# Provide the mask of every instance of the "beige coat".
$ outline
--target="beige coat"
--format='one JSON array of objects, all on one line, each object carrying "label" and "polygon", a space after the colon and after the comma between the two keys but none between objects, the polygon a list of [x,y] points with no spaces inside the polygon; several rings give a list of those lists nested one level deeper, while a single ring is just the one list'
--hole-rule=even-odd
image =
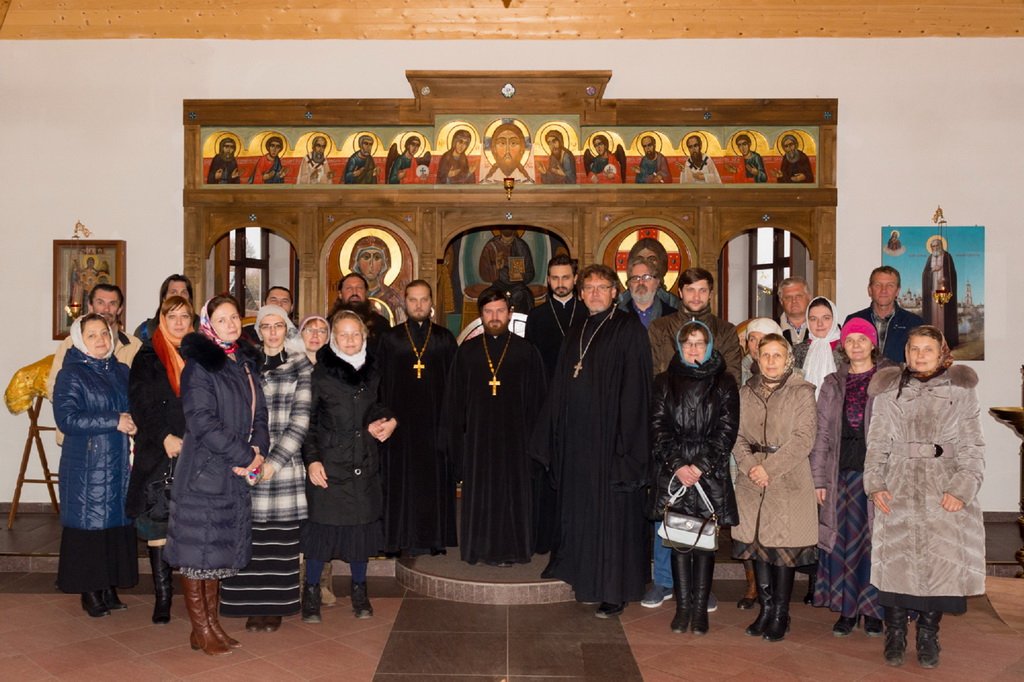
[{"label": "beige coat", "polygon": [[[872,584],[882,591],[919,596],[966,596],[984,593],[985,567],[985,544],[982,511],[977,499],[984,472],[984,448],[976,390],[977,376],[970,367],[955,365],[941,375],[923,383],[912,378],[897,397],[902,369],[897,367],[878,370],[869,387],[869,396],[874,396],[873,417],[869,428],[863,485],[868,496],[885,489],[893,496],[890,514],[875,512],[872,535]],[[963,501],[965,506],[960,512],[946,512],[939,503],[946,492]],[[943,450],[938,457],[936,445]]]},{"label": "beige coat", "polygon": [[[815,386],[792,374],[765,402],[754,390],[763,378],[756,374],[740,391],[740,422],[738,438],[733,451],[739,471],[735,487],[741,523],[733,529],[732,537],[748,544],[757,538],[764,547],[802,548],[816,545],[818,538],[818,515],[809,459],[816,432]],[[753,483],[747,474],[756,464],[763,464],[769,476],[769,485],[763,489]],[[768,455],[751,451],[751,444],[780,446],[779,450]]]}]

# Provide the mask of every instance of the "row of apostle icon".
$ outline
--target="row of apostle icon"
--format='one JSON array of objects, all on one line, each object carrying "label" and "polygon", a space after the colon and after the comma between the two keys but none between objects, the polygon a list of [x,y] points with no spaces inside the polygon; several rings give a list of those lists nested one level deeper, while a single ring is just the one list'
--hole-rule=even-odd
[{"label": "row of apostle icon", "polygon": [[495,120],[481,132],[471,124],[457,120],[429,135],[417,129],[391,135],[389,144],[382,133],[367,130],[352,132],[342,139],[322,130],[305,130],[293,140],[276,130],[262,130],[243,141],[242,135],[226,129],[208,133],[203,146],[203,172],[207,184],[297,184],[390,185],[413,184],[462,185],[501,183],[512,177],[517,183],[554,185],[597,184],[711,184],[814,183],[817,157],[814,131],[792,128],[769,133],[753,129],[737,129],[724,140],[710,130],[669,131],[647,130],[631,133],[628,144],[622,133],[612,130],[596,130],[583,137],[569,124],[555,120],[541,125],[533,136],[523,120],[509,118]]}]

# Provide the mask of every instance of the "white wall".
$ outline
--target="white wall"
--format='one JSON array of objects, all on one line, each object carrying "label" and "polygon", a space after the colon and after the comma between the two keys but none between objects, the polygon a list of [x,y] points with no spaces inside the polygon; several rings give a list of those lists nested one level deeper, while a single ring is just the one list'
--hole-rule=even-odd
[{"label": "white wall", "polygon": [[[838,305],[842,313],[864,306],[866,275],[879,261],[880,225],[923,225],[940,203],[951,224],[979,224],[987,226],[986,361],[979,363],[981,406],[1016,404],[1020,399],[1020,339],[1024,337],[1024,321],[1013,303],[1024,285],[1019,259],[1021,226],[1015,196],[1024,185],[1024,157],[1017,150],[1024,93],[1024,43],[1020,40],[786,40],[621,42],[426,42],[356,42],[97,41],[0,42],[0,216],[4,245],[0,287],[19,326],[9,325],[0,362],[0,379],[50,351],[51,239],[67,238],[79,218],[100,238],[128,240],[128,322],[133,325],[151,312],[161,279],[182,267],[182,98],[261,98],[410,97],[405,69],[610,69],[615,73],[605,95],[610,98],[655,97],[835,97],[839,99]],[[1009,431],[982,413],[988,448],[988,474],[980,497],[986,511],[1016,510],[1018,443]],[[10,499],[28,418],[2,413],[0,424],[5,466],[0,467],[0,499]],[[42,486],[29,487],[25,500],[44,501]]]}]

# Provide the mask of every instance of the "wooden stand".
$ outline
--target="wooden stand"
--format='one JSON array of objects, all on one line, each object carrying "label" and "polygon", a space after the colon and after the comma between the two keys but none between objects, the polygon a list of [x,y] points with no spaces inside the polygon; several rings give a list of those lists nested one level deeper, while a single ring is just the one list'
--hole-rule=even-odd
[{"label": "wooden stand", "polygon": [[[30,424],[22,458],[16,486],[8,518],[7,529],[11,529],[15,520],[20,499],[23,483],[38,483],[47,485],[51,502],[55,513],[59,513],[59,505],[54,486],[58,475],[50,472],[40,433],[46,431],[55,431],[56,427],[48,426],[40,426],[38,420],[42,406],[43,396],[39,395],[35,399],[32,406],[27,410],[30,420]],[[26,479],[25,476],[32,448],[34,442],[41,462],[43,473],[43,479]]]}]

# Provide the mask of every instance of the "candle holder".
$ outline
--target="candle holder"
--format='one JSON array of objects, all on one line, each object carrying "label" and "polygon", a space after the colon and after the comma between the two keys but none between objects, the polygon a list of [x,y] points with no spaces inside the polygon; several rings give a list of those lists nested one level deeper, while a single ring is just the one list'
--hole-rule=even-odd
[{"label": "candle holder", "polygon": [[508,200],[511,200],[512,193],[514,189],[515,185],[515,179],[511,177],[505,177],[503,180],[503,187],[506,193]]}]

